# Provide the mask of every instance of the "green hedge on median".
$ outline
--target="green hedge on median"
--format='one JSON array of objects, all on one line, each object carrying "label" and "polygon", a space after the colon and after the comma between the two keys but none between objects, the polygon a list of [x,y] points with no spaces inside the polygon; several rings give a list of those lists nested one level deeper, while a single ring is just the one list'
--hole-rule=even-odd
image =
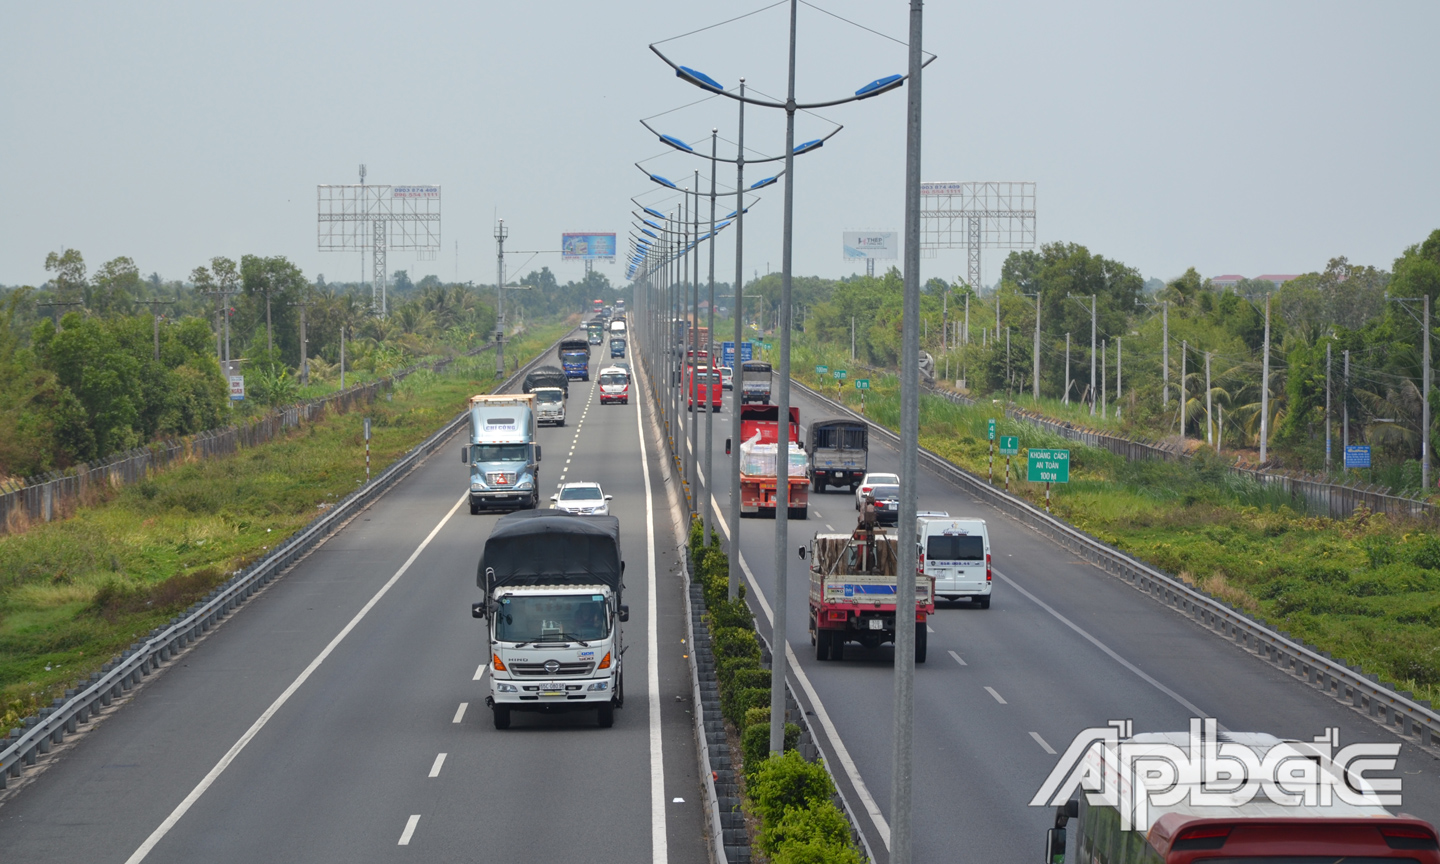
[{"label": "green hedge on median", "polygon": [[713,533],[706,544],[700,522],[694,521],[688,540],[696,578],[703,590],[724,719],[733,725],[741,740],[740,769],[744,777],[746,808],[760,818],[762,827],[757,843],[773,864],[864,864],[866,857],[851,844],[850,824],[832,801],[835,790],[823,764],[806,762],[795,749],[801,732],[798,724],[786,723],[782,756],[772,756],[769,751],[771,672],[761,666],[761,651],[742,582],[737,599],[728,598],[728,559]]}]

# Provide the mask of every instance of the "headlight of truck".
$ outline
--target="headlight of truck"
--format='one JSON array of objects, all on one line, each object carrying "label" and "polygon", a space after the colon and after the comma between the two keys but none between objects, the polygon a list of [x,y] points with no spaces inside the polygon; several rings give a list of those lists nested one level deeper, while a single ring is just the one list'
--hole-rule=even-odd
[{"label": "headlight of truck", "polygon": [[587,691],[604,691],[608,690],[608,681],[600,681],[592,683],[588,686]]},{"label": "headlight of truck", "polygon": [[514,488],[517,490],[530,490],[533,486],[533,482],[528,478],[517,483]]},{"label": "headlight of truck", "polygon": [[504,693],[513,693],[518,692],[517,687],[514,685],[500,682],[496,682],[497,691]]},{"label": "headlight of truck", "polygon": [[487,489],[483,483],[476,481],[472,481],[471,487],[471,491],[484,491]]}]

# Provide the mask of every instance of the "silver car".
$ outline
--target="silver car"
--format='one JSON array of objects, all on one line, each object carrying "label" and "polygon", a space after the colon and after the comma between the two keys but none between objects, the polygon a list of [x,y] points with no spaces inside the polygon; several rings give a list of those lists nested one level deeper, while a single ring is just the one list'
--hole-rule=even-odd
[{"label": "silver car", "polygon": [[614,496],[604,494],[600,484],[593,482],[576,482],[562,484],[557,494],[551,496],[552,508],[579,515],[609,515],[609,502]]}]

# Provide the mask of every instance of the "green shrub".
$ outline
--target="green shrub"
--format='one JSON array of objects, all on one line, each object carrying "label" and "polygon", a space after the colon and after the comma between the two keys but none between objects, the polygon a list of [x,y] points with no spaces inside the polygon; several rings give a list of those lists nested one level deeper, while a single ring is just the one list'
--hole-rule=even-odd
[{"label": "green shrub", "polygon": [[[770,758],[769,747],[769,709],[753,708],[746,712],[746,718],[763,711],[763,721],[747,725],[741,735],[741,753],[747,778],[754,776],[766,760]],[[796,750],[801,732],[799,725],[787,723],[785,727],[784,740],[784,750],[788,753]]]},{"label": "green shrub", "polygon": [[717,627],[712,630],[712,651],[717,661],[724,658],[745,656],[759,658],[761,651],[753,630],[735,627]]},{"label": "green shrub", "polygon": [[[828,799],[807,809],[795,808],[787,809],[779,821],[772,825],[767,825],[760,834],[759,843],[761,850],[773,858],[781,850],[792,850],[797,853],[804,849],[817,847],[836,850],[850,849],[850,826],[845,815]],[[812,860],[807,855],[787,860]],[[833,857],[813,860],[834,861]]]},{"label": "green shrub", "polygon": [[786,844],[770,856],[771,864],[865,864],[866,860],[862,854],[849,845],[842,846],[818,840],[814,840],[796,844]]},{"label": "green shrub", "polygon": [[742,734],[752,726],[758,724],[763,724],[768,727],[770,712],[768,707],[756,707],[746,711],[741,728]]},{"label": "green shrub", "polygon": [[823,765],[807,762],[796,751],[788,750],[783,755],[764,759],[753,771],[753,778],[747,787],[755,812],[767,829],[778,824],[788,808],[805,809],[828,803],[835,790],[830,778]]},{"label": "green shrub", "polygon": [[771,692],[769,687],[746,687],[732,686],[726,690],[721,693],[722,716],[738,726],[749,709],[770,705]]},{"label": "green shrub", "polygon": [[735,672],[742,669],[757,669],[761,668],[758,656],[741,656],[733,657],[716,658],[716,672],[722,694],[729,686]]},{"label": "green shrub", "polygon": [[752,630],[754,617],[747,604],[742,589],[741,596],[733,600],[723,598],[711,603],[707,601],[707,615],[713,628],[740,628]]}]

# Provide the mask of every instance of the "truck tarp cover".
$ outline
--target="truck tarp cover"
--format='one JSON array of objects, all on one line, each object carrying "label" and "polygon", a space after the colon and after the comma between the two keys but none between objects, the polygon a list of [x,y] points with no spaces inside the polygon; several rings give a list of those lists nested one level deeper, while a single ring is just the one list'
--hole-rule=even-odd
[{"label": "truck tarp cover", "polygon": [[541,366],[528,373],[524,380],[523,391],[528,394],[538,387],[547,386],[558,387],[568,393],[568,380],[563,369],[553,366]]},{"label": "truck tarp cover", "polygon": [[862,422],[849,419],[830,419],[812,422],[809,432],[811,449],[867,450],[867,439],[868,427]]},{"label": "truck tarp cover", "polygon": [[[576,516],[547,510],[513,512],[499,519],[486,542],[477,573],[477,585],[489,593],[506,586],[605,584],[620,596],[622,571],[618,518],[611,516]],[[493,570],[493,582],[486,588],[486,569]]]}]

